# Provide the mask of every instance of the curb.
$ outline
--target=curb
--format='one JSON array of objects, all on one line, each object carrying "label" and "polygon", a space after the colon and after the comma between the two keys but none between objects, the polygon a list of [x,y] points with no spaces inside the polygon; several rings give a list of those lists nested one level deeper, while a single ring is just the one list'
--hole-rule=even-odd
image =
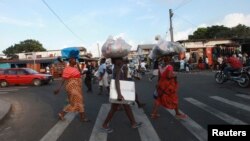
[{"label": "curb", "polygon": [[0,101],[0,121],[1,123],[11,110],[12,105],[8,102],[1,100]]}]

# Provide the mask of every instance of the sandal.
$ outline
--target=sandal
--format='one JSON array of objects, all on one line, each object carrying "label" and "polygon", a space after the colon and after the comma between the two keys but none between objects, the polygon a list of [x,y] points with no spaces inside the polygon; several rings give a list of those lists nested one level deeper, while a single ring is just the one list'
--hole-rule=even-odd
[{"label": "sandal", "polygon": [[174,116],[178,119],[186,119],[188,116],[185,114],[179,114]]},{"label": "sandal", "polygon": [[160,117],[160,115],[158,114],[151,114],[151,118],[154,119],[156,119]]},{"label": "sandal", "polygon": [[87,118],[83,118],[79,120],[82,122],[89,122],[91,121]]},{"label": "sandal", "polygon": [[138,128],[142,126],[142,122],[137,122],[136,124],[131,127],[134,129]]},{"label": "sandal", "polygon": [[102,127],[101,130],[107,133],[112,133],[113,131],[114,130],[108,127],[106,128]]},{"label": "sandal", "polygon": [[59,120],[65,120],[64,115],[60,113],[58,113],[58,116]]}]

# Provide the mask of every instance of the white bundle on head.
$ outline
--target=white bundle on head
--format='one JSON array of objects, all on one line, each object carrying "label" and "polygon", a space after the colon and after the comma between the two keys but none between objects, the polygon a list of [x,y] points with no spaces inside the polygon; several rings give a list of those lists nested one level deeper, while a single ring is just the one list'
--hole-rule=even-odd
[{"label": "white bundle on head", "polygon": [[109,37],[106,41],[102,47],[102,52],[103,56],[105,56],[107,58],[118,58],[122,57],[127,56],[130,51],[131,47],[128,43],[127,43],[121,38],[116,39],[116,40],[111,36],[109,36]]}]

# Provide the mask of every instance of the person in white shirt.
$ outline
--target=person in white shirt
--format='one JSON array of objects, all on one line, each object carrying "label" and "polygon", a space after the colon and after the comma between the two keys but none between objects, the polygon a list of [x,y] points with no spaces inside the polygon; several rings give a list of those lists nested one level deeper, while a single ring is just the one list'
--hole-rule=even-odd
[{"label": "person in white shirt", "polygon": [[222,56],[219,56],[217,60],[219,67],[218,69],[220,69],[223,62],[223,60]]},{"label": "person in white shirt", "polygon": [[106,65],[105,63],[106,59],[104,58],[102,58],[100,62],[100,65],[98,70],[99,76],[99,84],[100,90],[99,95],[101,95],[103,90],[103,87],[106,87],[109,94],[109,88],[108,79],[108,75]]}]

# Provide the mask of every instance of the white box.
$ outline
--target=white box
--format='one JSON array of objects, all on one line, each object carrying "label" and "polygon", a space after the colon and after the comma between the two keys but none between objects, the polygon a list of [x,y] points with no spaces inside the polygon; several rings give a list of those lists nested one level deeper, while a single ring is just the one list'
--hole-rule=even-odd
[{"label": "white box", "polygon": [[132,81],[127,81],[119,80],[120,84],[120,87],[121,93],[124,98],[124,100],[120,101],[117,100],[118,96],[115,86],[115,80],[113,79],[111,80],[110,89],[110,96],[109,100],[111,103],[126,104],[130,104],[135,102],[135,83]]}]

